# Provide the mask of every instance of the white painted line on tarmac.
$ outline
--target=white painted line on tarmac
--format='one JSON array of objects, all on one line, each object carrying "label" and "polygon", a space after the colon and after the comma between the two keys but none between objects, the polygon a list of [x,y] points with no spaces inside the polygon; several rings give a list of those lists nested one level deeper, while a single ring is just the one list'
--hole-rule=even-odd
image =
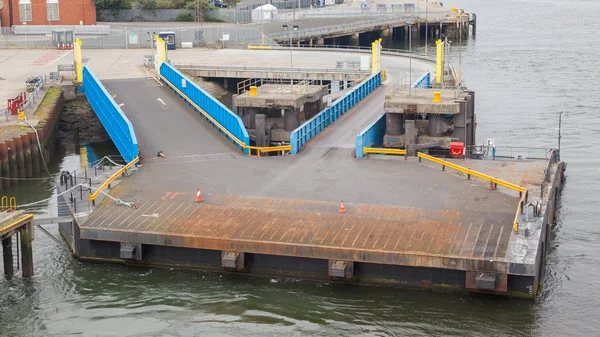
[{"label": "white painted line on tarmac", "polygon": [[61,56],[53,61],[48,64],[51,65],[68,55],[73,52],[71,49],[70,51]]},{"label": "white painted line on tarmac", "polygon": [[158,101],[161,103],[166,106],[166,104],[161,98],[157,98],[157,102]]}]

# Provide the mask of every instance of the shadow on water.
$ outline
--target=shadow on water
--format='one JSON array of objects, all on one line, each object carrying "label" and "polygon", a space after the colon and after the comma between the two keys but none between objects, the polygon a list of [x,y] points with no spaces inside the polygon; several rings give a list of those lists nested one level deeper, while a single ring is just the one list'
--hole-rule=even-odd
[{"label": "shadow on water", "polygon": [[[71,172],[86,164],[82,160],[80,155],[76,154],[71,151],[66,151],[59,147],[47,165],[50,174],[49,178],[47,173],[41,172],[42,176],[38,178],[19,180],[17,184],[12,185],[7,189],[0,190],[0,196],[16,197],[18,205],[22,205],[27,204],[48,198],[54,195],[58,175],[60,171],[66,170]],[[87,151],[88,158],[101,158],[107,155],[113,155],[118,154],[118,151],[112,142],[89,145],[85,146],[92,151]]]}]

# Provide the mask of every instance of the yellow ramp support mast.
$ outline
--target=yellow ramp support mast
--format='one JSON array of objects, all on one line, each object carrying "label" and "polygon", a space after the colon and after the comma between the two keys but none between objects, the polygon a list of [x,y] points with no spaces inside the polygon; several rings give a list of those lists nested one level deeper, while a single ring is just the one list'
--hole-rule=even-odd
[{"label": "yellow ramp support mast", "polygon": [[381,43],[382,39],[381,38],[377,40],[375,40],[372,44],[372,61],[371,59],[372,67],[372,74],[374,74],[378,72],[381,68]]},{"label": "yellow ramp support mast", "polygon": [[74,58],[74,62],[76,77],[76,82],[82,82],[82,72],[83,68],[82,63],[82,56],[81,51],[82,41],[78,38],[77,38],[74,45],[73,52]]},{"label": "yellow ramp support mast", "polygon": [[437,51],[436,52],[436,83],[441,83],[443,74],[444,54],[445,43],[440,39],[439,38],[436,42]]}]

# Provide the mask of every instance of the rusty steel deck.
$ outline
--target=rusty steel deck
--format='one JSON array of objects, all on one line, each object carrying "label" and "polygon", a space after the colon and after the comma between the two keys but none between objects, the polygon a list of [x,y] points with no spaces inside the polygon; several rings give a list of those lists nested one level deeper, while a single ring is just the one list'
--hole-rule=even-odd
[{"label": "rusty steel deck", "polygon": [[[506,272],[508,264],[522,262],[510,254],[513,222],[519,197],[503,191],[491,191],[486,181],[468,180],[411,158],[396,160],[355,159],[353,149],[311,145],[295,156],[259,158],[245,156],[221,135],[163,87],[143,82],[134,89],[164,99],[165,105],[149,101],[129,101],[137,96],[129,94],[132,82],[113,82],[108,84],[125,102],[125,112],[132,120],[140,141],[142,165],[138,172],[124,179],[110,191],[110,196],[138,205],[136,209],[119,206],[107,198],[98,205],[88,220],[81,224],[81,239],[300,257],[366,262],[408,266],[471,270],[474,262],[493,261],[499,265],[494,270]],[[197,187],[202,189],[205,203],[193,203]],[[340,199],[345,199],[348,212],[342,215],[338,212]],[[144,111],[143,115],[126,107],[137,105]],[[168,158],[155,158],[157,151],[163,151]],[[157,133],[155,125],[164,125],[161,131]],[[542,178],[536,167],[532,172]]]},{"label": "rusty steel deck", "polygon": [[128,242],[219,250],[228,250],[290,256],[359,261],[388,264],[461,268],[461,263],[455,261],[446,266],[438,265],[443,261],[428,258],[487,259],[502,260],[506,255],[511,232],[513,214],[505,212],[480,212],[449,210],[428,210],[413,208],[360,204],[346,206],[348,212],[344,214],[339,213],[339,204],[330,202],[255,197],[225,196],[205,203],[182,202],[168,199],[156,201],[140,200],[136,209],[109,204],[101,205],[81,228],[81,236],[85,239]]}]

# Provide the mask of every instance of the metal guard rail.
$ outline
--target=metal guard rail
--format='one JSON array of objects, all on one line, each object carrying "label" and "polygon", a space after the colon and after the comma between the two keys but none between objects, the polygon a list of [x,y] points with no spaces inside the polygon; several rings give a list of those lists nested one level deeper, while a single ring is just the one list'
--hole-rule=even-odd
[{"label": "metal guard rail", "polygon": [[[302,29],[295,32],[291,37],[300,37],[307,36],[310,34],[321,34],[325,32],[336,32],[341,30],[366,28],[376,27],[375,26],[395,23],[409,21],[415,18],[411,15],[403,16],[395,15],[381,20],[367,20],[349,24],[329,25],[331,26]],[[267,35],[271,38],[285,37],[289,37],[291,33],[285,32],[278,32]]]},{"label": "metal guard rail", "polygon": [[[249,136],[240,118],[197,86],[194,82],[190,80],[182,74],[174,67],[164,62],[160,68],[159,77],[191,105],[243,150],[247,153],[245,147],[249,145]],[[206,105],[210,108],[214,108],[212,114],[198,105],[195,100],[191,98],[181,90],[186,90],[188,86],[195,87],[202,98],[206,98]],[[171,76],[176,75],[175,79],[177,83],[172,83],[165,75]],[[222,124],[230,123],[231,130]],[[240,135],[233,135],[234,131]],[[218,115],[221,120],[217,121]],[[183,89],[178,89],[180,85]]]},{"label": "metal guard rail", "polygon": [[[182,97],[220,130],[224,133],[235,143],[247,154],[251,154],[250,150],[255,150],[260,158],[262,152],[263,153],[282,151],[291,151],[292,147],[291,145],[278,146],[274,147],[263,147],[251,146],[247,144],[235,136],[226,128],[218,122],[204,110],[201,108],[192,100],[168,80],[160,74],[158,76]],[[188,82],[193,83],[188,80],[186,79]]]},{"label": "metal guard rail", "polygon": [[[520,192],[520,200],[517,207],[513,224],[513,230],[518,233],[519,229],[519,224],[518,219],[524,206],[527,201],[528,195],[527,189],[521,186],[504,181],[493,177],[455,164],[423,153],[418,153],[417,156],[421,159],[422,158],[433,162],[456,170],[472,176],[478,177],[485,180],[490,181],[490,183],[500,185],[514,190]],[[374,148],[364,147],[363,150],[364,154],[373,153],[378,154],[406,155],[406,150],[398,149]]]},{"label": "metal guard rail", "polygon": [[9,200],[8,196],[3,196],[1,200],[0,212],[1,211],[9,211],[16,210],[17,208],[16,197],[11,197]]},{"label": "metal guard rail", "polygon": [[94,193],[90,194],[89,199],[92,202],[94,202],[101,192],[103,190],[107,188],[110,184],[112,182],[121,175],[127,170],[139,162],[139,157],[137,157],[134,159],[126,165],[122,167],[116,172],[107,179]]},{"label": "metal guard rail", "polygon": [[412,85],[412,88],[431,88],[431,76],[430,72],[424,72],[426,73],[422,74],[420,78],[415,81]]},{"label": "metal guard rail", "polygon": [[482,173],[461,166],[426,154],[422,153],[418,153],[417,156],[419,157],[441,165],[447,167],[451,168],[457,171],[489,181],[494,184],[500,185],[519,192],[519,193],[523,194],[528,191],[526,188]]},{"label": "metal guard rail", "polygon": [[513,229],[516,233],[519,230],[518,219],[524,205],[527,201],[528,196],[528,192],[526,188],[518,185],[507,182],[479,172],[475,171],[429,155],[421,153],[416,154],[420,159],[422,158],[433,162],[453,169],[463,173],[483,179],[488,181],[492,184],[500,185],[519,192],[520,194],[520,200],[518,204],[513,223]]},{"label": "metal guard rail", "polygon": [[178,64],[175,68],[179,70],[194,70],[215,71],[219,70],[226,71],[251,71],[274,72],[291,73],[298,72],[315,74],[324,73],[346,74],[351,73],[369,74],[370,70],[350,69],[339,69],[335,68],[331,69],[325,68],[326,69],[310,68],[284,68],[262,67],[231,66],[209,66],[187,65]]},{"label": "metal guard rail", "polygon": [[[291,49],[295,51],[297,50],[302,51],[333,51],[338,52],[361,53],[370,53],[372,52],[370,47],[351,46],[330,46],[324,45],[318,46],[314,45],[312,46],[303,45],[299,46],[293,46]],[[429,57],[424,55],[416,54],[414,51],[410,52],[405,50],[397,49],[381,48],[381,55],[391,56],[410,57],[417,59],[432,62],[436,62],[435,58]],[[253,45],[249,44],[246,49],[275,50],[290,50],[289,45]]]},{"label": "metal guard rail", "polygon": [[324,109],[290,133],[290,142],[292,147],[291,154],[297,154],[302,146],[345,113],[351,109],[374,90],[381,85],[382,79],[381,70],[369,77],[353,88],[341,97],[334,101],[332,105]]},{"label": "metal guard rail", "polygon": [[519,202],[517,208],[513,224],[513,230],[516,232],[520,231],[519,230],[519,225],[518,220],[520,213],[521,215],[522,208],[525,204],[527,201],[528,193],[526,192],[522,194]]},{"label": "metal guard rail", "polygon": [[393,155],[406,155],[406,150],[401,149],[383,148],[378,148],[364,147],[363,150],[364,154],[386,154]]},{"label": "metal guard rail", "polygon": [[4,234],[5,233],[17,227],[23,223],[32,219],[33,219],[34,215],[30,213],[29,213],[13,222],[4,227],[0,228],[0,233]]}]

